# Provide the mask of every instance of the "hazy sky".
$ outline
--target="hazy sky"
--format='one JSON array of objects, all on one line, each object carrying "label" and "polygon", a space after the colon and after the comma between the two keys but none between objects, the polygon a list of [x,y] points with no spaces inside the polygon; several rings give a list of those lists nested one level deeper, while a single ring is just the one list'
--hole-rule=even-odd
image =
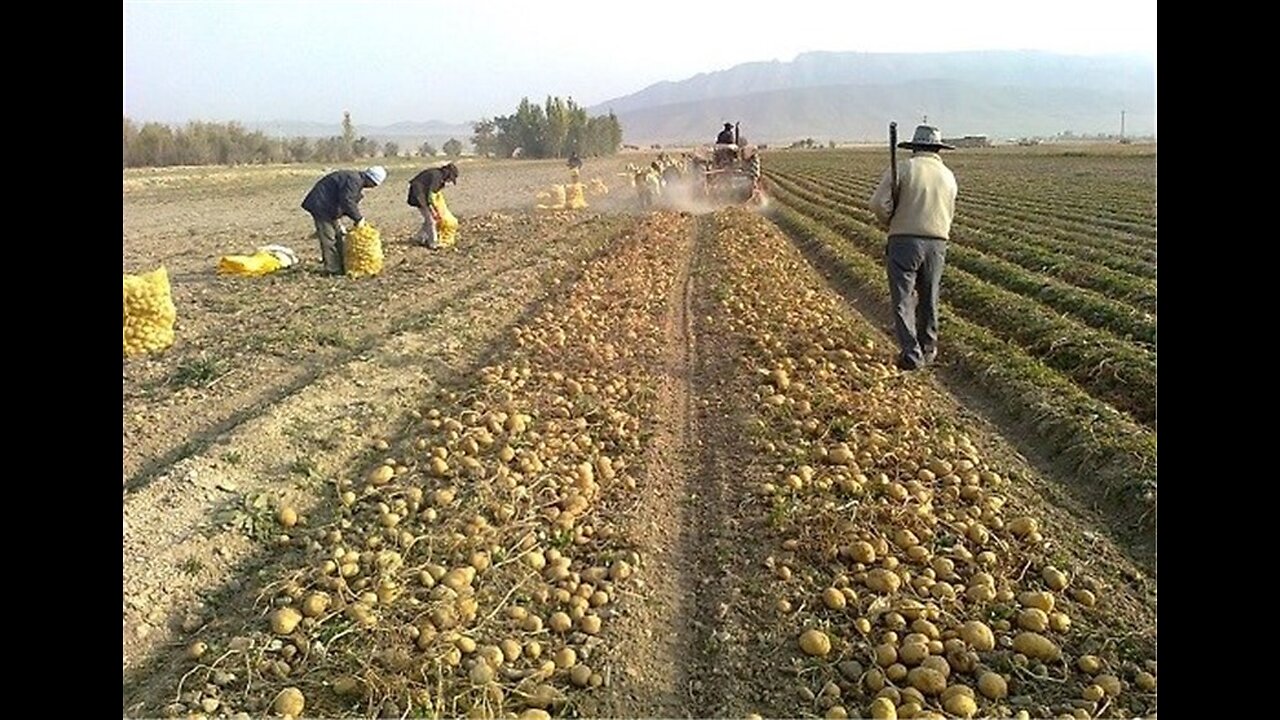
[{"label": "hazy sky", "polygon": [[522,96],[540,102],[550,95],[573,98],[584,107],[625,95],[660,81],[673,81],[751,61],[790,60],[805,51],[918,52],[994,49],[1038,49],[1078,54],[1139,53],[1154,59],[1156,54],[1156,0],[874,0],[737,0],[711,3],[700,0],[562,0],[344,1],[339,2],[124,0],[124,115],[135,120],[168,122],[301,120],[337,123],[348,109],[357,125],[432,120],[460,123],[513,112]]}]

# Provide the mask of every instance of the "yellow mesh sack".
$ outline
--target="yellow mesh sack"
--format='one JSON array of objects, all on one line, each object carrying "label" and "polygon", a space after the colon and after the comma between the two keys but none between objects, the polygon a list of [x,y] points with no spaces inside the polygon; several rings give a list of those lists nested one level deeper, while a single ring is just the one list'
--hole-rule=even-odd
[{"label": "yellow mesh sack", "polygon": [[585,185],[581,183],[575,183],[565,186],[566,196],[566,207],[570,209],[582,209],[587,207],[587,203],[585,199]]},{"label": "yellow mesh sack", "polygon": [[132,357],[161,350],[173,344],[175,338],[174,325],[176,318],[176,308],[172,300],[170,284],[166,268],[162,266],[153,271],[139,275],[123,274],[123,347],[125,357]]},{"label": "yellow mesh sack", "polygon": [[350,277],[377,276],[383,269],[384,258],[379,231],[370,222],[366,221],[356,227],[345,236],[344,259],[346,274]]},{"label": "yellow mesh sack", "polygon": [[265,275],[279,270],[283,265],[277,256],[269,252],[260,251],[250,255],[232,255],[224,256],[219,260],[218,273],[249,277]]},{"label": "yellow mesh sack", "polygon": [[439,214],[439,219],[436,226],[438,241],[441,247],[451,247],[456,244],[459,222],[449,209],[442,193],[433,193],[431,201]]}]

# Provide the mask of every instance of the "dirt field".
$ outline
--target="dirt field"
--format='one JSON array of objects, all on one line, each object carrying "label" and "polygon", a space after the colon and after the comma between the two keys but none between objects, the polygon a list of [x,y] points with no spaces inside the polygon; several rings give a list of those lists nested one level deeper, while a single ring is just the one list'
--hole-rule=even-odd
[{"label": "dirt field", "polygon": [[[568,175],[561,162],[467,162],[445,196],[461,223],[457,248],[434,253],[407,244],[420,219],[405,202],[406,182],[421,166],[391,164],[385,186],[367,191],[362,210],[384,237],[385,270],[378,278],[323,277],[302,199],[322,167],[127,171],[124,177],[124,271],[169,270],[178,320],[172,349],[123,364],[123,713],[130,717],[256,717],[285,715],[297,691],[306,717],[686,716],[861,717],[887,701],[900,716],[1155,716],[1156,579],[1103,531],[1103,520],[1026,460],[1021,449],[943,374],[904,375],[893,369],[892,341],[848,301],[765,216],[745,211],[637,213],[620,158],[586,162],[581,178],[602,178],[612,190],[580,211],[536,212],[534,195]],[[217,258],[270,243],[294,247],[303,266],[257,279],[216,276]],[[801,649],[805,630],[823,634],[826,652]],[[983,623],[991,645],[969,631]]]}]

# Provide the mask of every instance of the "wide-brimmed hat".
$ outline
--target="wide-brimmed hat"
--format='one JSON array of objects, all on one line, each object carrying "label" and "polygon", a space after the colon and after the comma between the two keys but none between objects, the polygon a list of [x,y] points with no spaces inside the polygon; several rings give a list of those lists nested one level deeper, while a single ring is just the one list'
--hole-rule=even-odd
[{"label": "wide-brimmed hat", "polygon": [[951,145],[943,143],[940,132],[937,127],[926,125],[920,125],[916,127],[914,135],[911,141],[898,142],[898,148],[921,150],[956,149]]}]

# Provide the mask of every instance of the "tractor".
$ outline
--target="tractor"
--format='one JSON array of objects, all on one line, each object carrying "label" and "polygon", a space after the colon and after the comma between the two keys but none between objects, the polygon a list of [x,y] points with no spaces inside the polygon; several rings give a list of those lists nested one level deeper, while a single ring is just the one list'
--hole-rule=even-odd
[{"label": "tractor", "polygon": [[763,204],[764,200],[759,152],[755,146],[743,142],[735,124],[734,131],[735,143],[718,143],[694,153],[694,164],[701,170],[705,197],[715,204]]}]

